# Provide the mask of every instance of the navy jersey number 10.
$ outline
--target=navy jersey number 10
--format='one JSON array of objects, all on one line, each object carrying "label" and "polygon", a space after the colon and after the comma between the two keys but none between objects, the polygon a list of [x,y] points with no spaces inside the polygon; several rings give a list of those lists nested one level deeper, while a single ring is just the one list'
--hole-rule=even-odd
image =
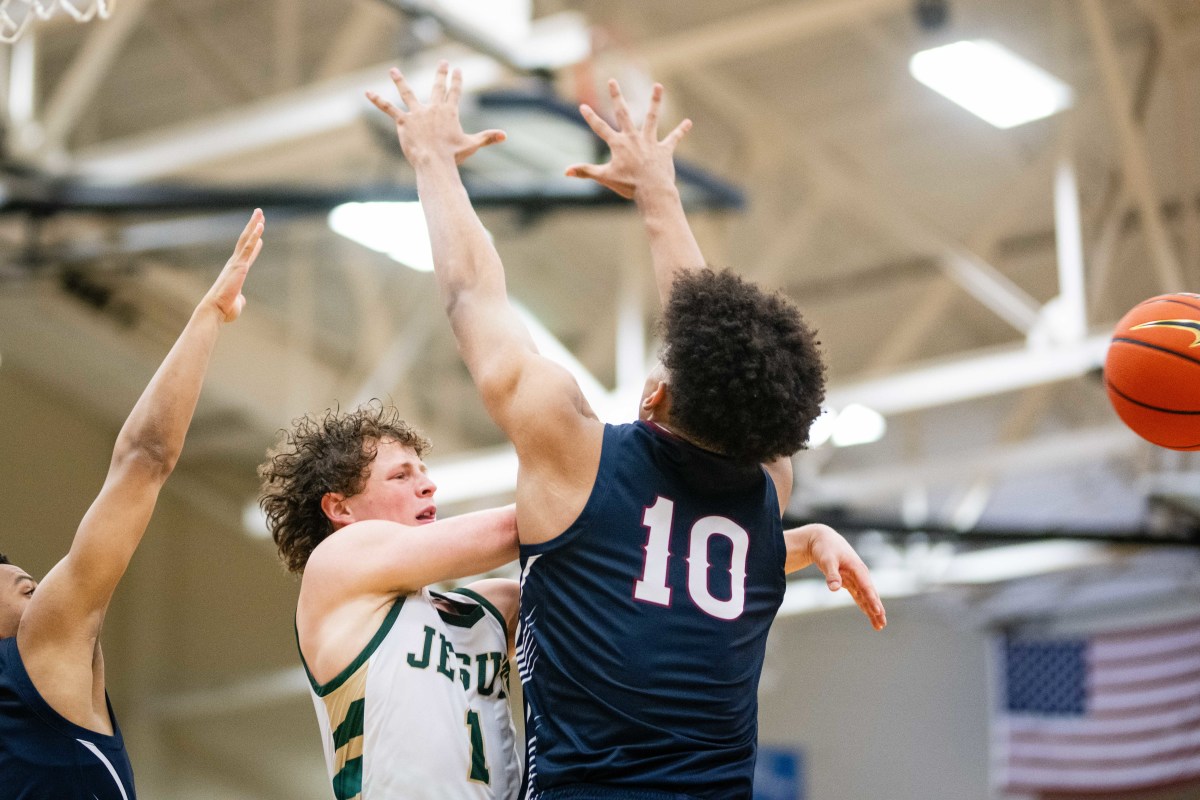
[{"label": "navy jersey number 10", "polygon": [[[689,533],[687,584],[690,597],[697,607],[711,616],[725,620],[736,620],[743,613],[745,602],[746,567],[749,548],[749,536],[746,530],[730,519],[720,516],[706,516],[694,522]],[[634,584],[634,599],[663,606],[672,604],[672,589],[666,584],[670,557],[669,546],[675,505],[672,500],[658,495],[656,502],[644,511],[642,523],[648,530],[643,576]],[[718,599],[709,591],[708,572],[711,566],[710,544],[713,537],[725,537],[732,545],[730,568],[730,597],[725,600]]]}]

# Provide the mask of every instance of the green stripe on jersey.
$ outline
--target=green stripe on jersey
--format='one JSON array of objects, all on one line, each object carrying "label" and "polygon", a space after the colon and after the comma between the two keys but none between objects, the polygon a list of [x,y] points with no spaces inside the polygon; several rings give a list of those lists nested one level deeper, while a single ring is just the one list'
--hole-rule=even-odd
[{"label": "green stripe on jersey", "polygon": [[335,750],[339,749],[356,737],[363,735],[364,725],[365,697],[352,702],[349,706],[344,719],[333,732],[333,744]]},{"label": "green stripe on jersey", "polygon": [[362,788],[362,776],[363,760],[361,755],[347,762],[345,766],[334,776],[332,783],[336,800],[349,800],[361,794]]},{"label": "green stripe on jersey", "polygon": [[318,683],[311,673],[303,654],[300,650],[297,629],[297,648],[300,653],[300,658],[311,686],[315,694],[320,697],[325,697],[337,689],[363,665],[372,655],[390,631],[401,610],[406,599],[404,595],[400,595],[396,599],[381,625],[371,640],[351,663],[329,682],[323,685]]},{"label": "green stripe on jersey", "polygon": [[508,636],[507,623],[504,617],[495,606],[485,597],[479,593],[467,588],[453,589],[453,593],[457,593],[473,599],[494,616],[501,626],[506,642]]}]

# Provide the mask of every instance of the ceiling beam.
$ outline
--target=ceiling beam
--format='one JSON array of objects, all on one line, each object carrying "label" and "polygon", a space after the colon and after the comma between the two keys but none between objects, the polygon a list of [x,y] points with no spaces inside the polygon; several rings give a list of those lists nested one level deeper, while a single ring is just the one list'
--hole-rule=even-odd
[{"label": "ceiling beam", "polygon": [[865,405],[885,415],[892,415],[1005,393],[1046,383],[1079,377],[1103,365],[1109,342],[1109,334],[1093,335],[1081,341],[1037,348],[1021,347],[983,352],[942,363],[919,367],[878,378],[839,385],[827,392],[826,404],[838,409],[853,403]]},{"label": "ceiling beam", "polygon": [[1069,148],[1070,126],[1064,127],[1069,141],[1064,142],[1064,154],[1055,172],[1053,194],[1059,293],[1047,310],[1053,312],[1049,334],[1061,341],[1076,341],[1086,336],[1087,324],[1084,248],[1078,183],[1073,158],[1066,152]]},{"label": "ceiling beam", "polygon": [[45,150],[52,151],[64,149],[66,141],[95,98],[96,90],[104,81],[131,35],[154,0],[122,0],[120,11],[104,23],[93,25],[83,46],[58,82],[46,103],[43,118]]},{"label": "ceiling beam", "polygon": [[1152,257],[1159,276],[1159,288],[1165,292],[1182,291],[1186,286],[1182,270],[1159,209],[1160,201],[1152,177],[1144,140],[1130,112],[1129,91],[1124,79],[1110,24],[1099,0],[1082,0],[1081,7],[1101,72],[1110,116],[1114,124],[1120,147],[1121,160],[1132,192],[1139,208],[1148,238]]},{"label": "ceiling beam", "polygon": [[362,63],[361,54],[377,52],[394,32],[395,15],[378,2],[358,2],[347,15],[326,49],[326,54],[315,69],[315,77],[319,80],[328,79],[352,69]]},{"label": "ceiling beam", "polygon": [[854,211],[867,214],[880,227],[899,240],[937,256],[943,272],[977,300],[1024,335],[1034,328],[1039,319],[1040,304],[967,245],[953,240],[931,223],[905,208],[875,186],[863,175],[854,173],[837,163],[794,127],[778,119],[765,105],[747,97],[744,89],[712,70],[699,70],[689,77],[701,83],[704,95],[739,119],[750,119],[766,135],[786,145],[804,167],[823,199],[832,202],[836,199]]},{"label": "ceiling beam", "polygon": [[[76,154],[74,167],[81,175],[114,181],[139,182],[183,172],[203,165],[354,125],[365,114],[372,113],[363,93],[369,89],[389,97],[395,91],[387,72],[396,63],[392,61],[336,77],[325,79],[296,90],[247,103],[212,116],[89,147]],[[456,44],[425,50],[402,66],[410,83],[419,88],[431,85],[438,61],[448,60],[463,71],[465,91],[476,92],[496,84],[507,74],[503,62]],[[572,14],[556,14],[532,22],[530,41],[542,36],[559,37],[573,30],[581,36],[585,28],[583,18]]]},{"label": "ceiling beam", "polygon": [[[1138,0],[1138,7],[1150,20],[1163,53],[1171,91],[1170,102],[1173,112],[1173,122],[1177,129],[1175,137],[1174,159],[1185,186],[1194,187],[1200,184],[1200,163],[1195,155],[1196,130],[1195,113],[1197,105],[1194,95],[1191,59],[1185,47],[1187,28],[1180,29],[1167,7],[1148,0]],[[1185,271],[1185,277],[1191,279],[1200,259],[1200,215],[1195,207],[1186,206],[1182,212],[1182,261]]]},{"label": "ceiling beam", "polygon": [[640,43],[638,61],[660,81],[674,72],[694,70],[704,65],[722,62],[749,53],[759,53],[804,38],[827,34],[834,30],[862,23],[876,17],[901,10],[909,11],[910,0],[811,0],[803,3],[786,2],[729,17],[673,35]]},{"label": "ceiling beam", "polygon": [[[387,72],[395,63],[385,63],[242,105],[212,116],[86,148],[75,155],[75,170],[83,176],[107,181],[140,182],[183,172],[203,165],[351,126],[370,110],[363,94],[367,89],[388,96],[395,91]],[[430,85],[438,59],[449,58],[462,68],[468,90],[475,91],[498,81],[503,71],[493,60],[458,49],[430,51],[404,67],[411,82],[418,87]]]}]

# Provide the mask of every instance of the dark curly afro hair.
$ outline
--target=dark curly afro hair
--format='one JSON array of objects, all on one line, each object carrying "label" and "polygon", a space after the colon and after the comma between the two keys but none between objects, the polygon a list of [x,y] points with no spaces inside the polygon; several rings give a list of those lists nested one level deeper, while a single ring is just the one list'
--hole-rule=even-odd
[{"label": "dark curly afro hair", "polygon": [[294,421],[291,431],[281,431],[280,441],[268,453],[267,459],[258,469],[262,494],[259,501],[282,560],[291,572],[301,573],[315,547],[333,532],[332,524],[321,509],[321,498],[331,491],[351,496],[361,491],[367,478],[380,441],[393,441],[412,448],[423,459],[431,445],[424,436],[401,419],[396,409],[376,402],[349,413],[328,410],[321,416],[307,415]]},{"label": "dark curly afro hair", "polygon": [[758,463],[793,454],[805,445],[811,423],[819,415],[824,394],[825,369],[815,332],[809,328],[794,305],[778,293],[769,294],[727,270],[702,269],[681,274],[674,282],[661,324],[663,343],[661,359],[669,375],[671,422],[680,432],[704,446],[744,463]]}]

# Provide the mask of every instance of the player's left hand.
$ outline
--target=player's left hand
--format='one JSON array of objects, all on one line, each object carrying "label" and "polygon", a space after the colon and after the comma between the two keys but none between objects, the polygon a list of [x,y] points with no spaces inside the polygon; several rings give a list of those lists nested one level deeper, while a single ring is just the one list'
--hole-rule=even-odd
[{"label": "player's left hand", "polygon": [[503,141],[507,136],[502,130],[492,129],[469,135],[463,131],[459,117],[458,106],[462,90],[462,77],[460,69],[454,69],[447,88],[448,62],[442,61],[438,66],[429,101],[421,103],[399,69],[392,68],[389,73],[407,110],[400,109],[374,92],[366,92],[367,99],[394,120],[402,150],[409,162],[415,165],[425,160],[442,156],[453,156],[455,163],[460,164],[483,147]]},{"label": "player's left hand", "polygon": [[846,589],[859,607],[867,616],[875,630],[881,630],[887,625],[886,612],[872,581],[868,568],[844,537],[826,525],[815,525],[810,541],[810,553],[813,562],[825,576],[828,588],[835,593],[841,588]]},{"label": "player's left hand", "polygon": [[608,144],[613,158],[603,165],[577,164],[567,167],[566,176],[593,180],[628,199],[635,199],[640,188],[652,186],[674,186],[675,172],[673,157],[676,146],[691,128],[692,121],[685,119],[662,140],[658,140],[658,119],[663,93],[661,84],[654,85],[650,107],[640,129],[634,122],[628,106],[615,80],[610,80],[609,85],[618,127],[614,129],[588,105],[581,105],[580,112],[593,131]]}]

